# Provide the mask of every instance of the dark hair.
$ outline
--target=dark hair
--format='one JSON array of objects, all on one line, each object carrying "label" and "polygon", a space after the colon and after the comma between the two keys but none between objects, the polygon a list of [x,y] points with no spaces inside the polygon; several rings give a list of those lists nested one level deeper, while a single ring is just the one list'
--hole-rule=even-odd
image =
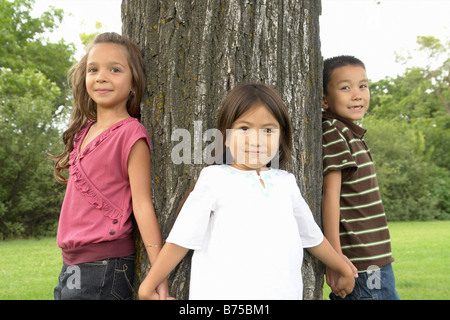
[{"label": "dark hair", "polygon": [[327,86],[332,74],[334,70],[340,67],[351,65],[355,65],[363,67],[365,70],[365,66],[363,62],[357,58],[353,56],[347,55],[341,55],[334,57],[328,58],[324,60],[323,77],[323,93],[327,95]]},{"label": "dark hair", "polygon": [[292,128],[288,110],[281,98],[275,90],[264,84],[240,84],[230,91],[224,101],[218,116],[218,121],[217,128],[221,133],[224,138],[222,147],[217,149],[223,153],[216,158],[216,163],[221,161],[226,164],[226,153],[227,147],[225,146],[226,138],[226,130],[231,129],[233,124],[238,118],[257,104],[262,104],[270,111],[279,124],[281,129],[279,147],[278,161],[280,168],[284,168],[291,160],[292,140]]}]

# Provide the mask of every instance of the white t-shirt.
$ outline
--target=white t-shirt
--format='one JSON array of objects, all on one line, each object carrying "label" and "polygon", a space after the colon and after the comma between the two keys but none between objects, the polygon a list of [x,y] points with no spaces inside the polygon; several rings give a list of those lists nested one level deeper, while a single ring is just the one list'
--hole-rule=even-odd
[{"label": "white t-shirt", "polygon": [[311,211],[301,195],[294,176],[286,171],[275,169],[259,172],[266,188],[261,185],[256,171],[242,171],[226,165],[213,165],[203,169],[193,190],[187,199],[166,241],[187,248],[195,250],[192,259],[189,299],[302,299],[303,288],[301,270],[303,255],[303,248],[316,246],[323,241],[323,234],[313,218]]}]

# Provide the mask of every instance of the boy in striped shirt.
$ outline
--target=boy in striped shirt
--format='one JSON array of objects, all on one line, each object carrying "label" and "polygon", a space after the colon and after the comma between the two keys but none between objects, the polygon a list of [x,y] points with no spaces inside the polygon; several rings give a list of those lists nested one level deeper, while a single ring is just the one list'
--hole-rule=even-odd
[{"label": "boy in striped shirt", "polygon": [[[370,96],[365,66],[359,59],[351,56],[340,56],[324,60],[322,113],[323,145],[323,190],[322,211],[324,234],[334,248],[351,266],[357,276],[354,291],[344,299],[399,299],[395,286],[395,280],[391,265],[394,260],[392,256],[389,231],[371,155],[363,139],[366,130],[354,123],[362,119],[369,106]],[[338,275],[327,268],[326,275],[328,286],[333,287]],[[331,292],[330,299],[341,299]]]}]

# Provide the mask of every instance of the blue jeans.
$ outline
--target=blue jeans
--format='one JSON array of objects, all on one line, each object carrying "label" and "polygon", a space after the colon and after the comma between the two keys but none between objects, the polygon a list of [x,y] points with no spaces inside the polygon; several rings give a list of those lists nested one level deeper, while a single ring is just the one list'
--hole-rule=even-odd
[{"label": "blue jeans", "polygon": [[131,300],[133,293],[133,282],[135,270],[134,265],[134,255],[125,257],[113,258],[92,262],[69,266],[63,263],[63,267],[59,276],[59,282],[54,291],[54,296],[55,300]]},{"label": "blue jeans", "polygon": [[355,286],[353,291],[343,299],[335,295],[331,292],[329,296],[331,300],[401,300],[395,288],[395,279],[391,263],[380,269],[358,273],[358,277],[355,281]]}]

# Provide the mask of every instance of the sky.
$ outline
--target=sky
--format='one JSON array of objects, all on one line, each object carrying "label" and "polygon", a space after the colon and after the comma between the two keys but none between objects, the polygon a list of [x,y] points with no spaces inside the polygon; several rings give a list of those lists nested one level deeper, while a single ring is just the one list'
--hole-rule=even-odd
[{"label": "sky", "polygon": [[[450,41],[450,0],[322,0],[322,13],[319,19],[320,23],[321,51],[324,58],[344,54],[349,54],[357,57],[365,63],[368,76],[373,82],[389,76],[394,77],[404,73],[406,66],[396,62],[396,52],[406,57],[410,52],[415,56],[414,50],[418,48],[416,41],[418,36],[434,36],[443,42]],[[121,33],[121,0],[36,0],[34,14],[38,15],[48,9],[49,4],[64,10],[67,14],[59,28],[49,37],[53,42],[63,38],[67,42],[74,42],[78,49],[77,58],[83,54],[83,47],[78,35],[84,32],[88,34],[96,31],[95,26],[97,21],[103,24],[101,31],[112,31]],[[412,60],[411,65],[418,66],[425,66],[425,61],[420,59]]]}]

